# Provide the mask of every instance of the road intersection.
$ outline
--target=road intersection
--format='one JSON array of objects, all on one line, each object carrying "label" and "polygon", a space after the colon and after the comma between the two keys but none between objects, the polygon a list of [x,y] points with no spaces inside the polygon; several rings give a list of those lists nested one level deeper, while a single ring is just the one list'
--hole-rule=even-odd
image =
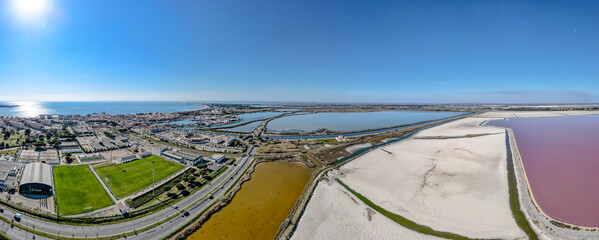
[{"label": "road intersection", "polygon": [[[231,186],[240,178],[242,174],[251,164],[256,148],[252,146],[248,146],[246,153],[236,163],[236,168],[229,168],[218,177],[208,184],[188,197],[176,203],[177,209],[171,206],[149,215],[132,220],[113,224],[101,225],[84,225],[86,226],[61,224],[40,219],[21,213],[22,217],[20,224],[24,225],[29,228],[33,228],[38,231],[57,236],[80,238],[86,238],[105,237],[119,235],[136,231],[137,235],[129,236],[126,239],[159,239],[169,235],[172,232],[183,226],[194,217],[212,204],[220,199]],[[0,220],[0,232],[14,239],[32,239],[34,235]],[[4,207],[5,211],[0,214],[3,218],[12,219],[17,212],[10,208]],[[182,214],[186,211],[190,212],[188,216]],[[46,239],[36,235],[35,239]],[[162,224],[156,226],[157,222]],[[142,229],[148,230],[142,232]],[[172,219],[168,219],[175,215]]]}]

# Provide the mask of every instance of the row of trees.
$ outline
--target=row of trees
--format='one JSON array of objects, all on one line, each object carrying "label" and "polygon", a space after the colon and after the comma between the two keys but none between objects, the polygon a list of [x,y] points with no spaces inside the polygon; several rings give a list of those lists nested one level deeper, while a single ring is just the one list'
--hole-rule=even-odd
[{"label": "row of trees", "polygon": [[[19,137],[12,145],[4,141],[0,143],[0,149],[3,149],[11,147],[30,145],[33,145],[39,148],[46,147],[46,142],[51,145],[56,147],[60,146],[62,142],[57,138],[63,137],[64,134],[71,134],[67,131],[61,131],[53,129],[47,130],[42,130],[40,134],[36,136],[32,136],[32,131],[28,128],[23,131],[24,138]],[[8,131],[6,128],[2,128],[2,132],[4,140],[12,138],[10,137],[19,133],[13,129]],[[75,138],[74,134],[72,137]]]}]

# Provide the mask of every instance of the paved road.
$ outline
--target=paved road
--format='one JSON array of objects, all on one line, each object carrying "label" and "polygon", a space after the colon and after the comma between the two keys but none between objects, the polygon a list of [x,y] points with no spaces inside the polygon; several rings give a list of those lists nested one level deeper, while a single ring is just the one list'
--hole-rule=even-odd
[{"label": "paved road", "polygon": [[[237,167],[228,169],[212,182],[188,197],[175,204],[180,207],[177,210],[172,207],[166,208],[156,213],[137,219],[121,223],[106,225],[78,226],[58,224],[23,215],[22,222],[28,226],[35,225],[35,230],[62,236],[86,237],[105,236],[111,236],[128,232],[149,226],[166,218],[177,213],[181,215],[153,229],[126,239],[156,239],[166,236],[183,225],[207,207],[213,202],[218,200],[230,186],[232,186],[236,180],[249,167],[256,149],[250,146],[246,154],[236,162]],[[25,239],[24,231],[17,228],[10,228],[10,224],[5,224],[0,227],[0,232],[14,239]],[[5,207],[5,211],[1,215],[11,220],[16,212]],[[190,214],[188,217],[184,217],[181,210],[192,205],[199,199],[204,199],[188,210]],[[216,190],[212,194],[215,198],[207,199],[208,195],[212,190]],[[36,239],[42,239],[37,236]]]}]

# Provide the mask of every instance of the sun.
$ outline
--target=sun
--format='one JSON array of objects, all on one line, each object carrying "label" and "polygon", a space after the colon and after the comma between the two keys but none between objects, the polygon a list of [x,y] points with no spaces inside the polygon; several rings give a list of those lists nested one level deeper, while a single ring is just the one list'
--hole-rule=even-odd
[{"label": "sun", "polygon": [[19,20],[27,22],[43,20],[50,10],[51,6],[51,0],[11,0],[9,1],[12,12]]}]

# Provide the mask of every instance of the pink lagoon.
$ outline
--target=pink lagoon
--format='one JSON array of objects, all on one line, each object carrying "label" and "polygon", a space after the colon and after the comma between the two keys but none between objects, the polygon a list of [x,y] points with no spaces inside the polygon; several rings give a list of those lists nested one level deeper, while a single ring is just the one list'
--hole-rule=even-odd
[{"label": "pink lagoon", "polygon": [[504,121],[492,121],[490,125],[505,127],[512,129],[534,197],[541,208],[546,214],[553,218],[564,222],[582,226],[599,227],[599,114],[589,116],[550,117],[528,118],[515,118]]}]

